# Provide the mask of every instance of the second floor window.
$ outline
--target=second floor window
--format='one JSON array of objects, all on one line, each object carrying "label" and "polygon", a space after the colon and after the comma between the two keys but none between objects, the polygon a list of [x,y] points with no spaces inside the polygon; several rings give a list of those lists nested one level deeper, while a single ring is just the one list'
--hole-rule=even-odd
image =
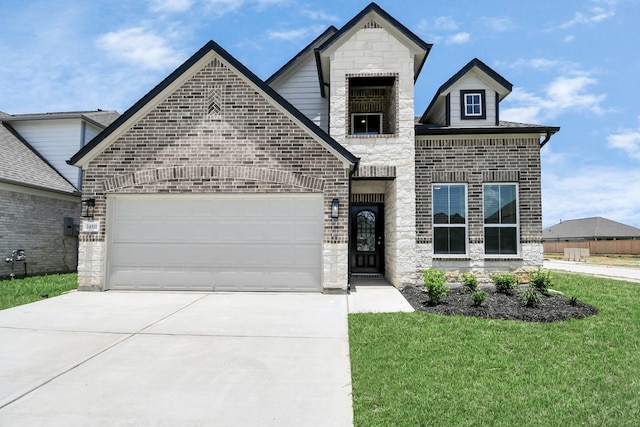
[{"label": "second floor window", "polygon": [[461,119],[482,119],[486,118],[486,113],[485,90],[463,90],[461,93]]}]

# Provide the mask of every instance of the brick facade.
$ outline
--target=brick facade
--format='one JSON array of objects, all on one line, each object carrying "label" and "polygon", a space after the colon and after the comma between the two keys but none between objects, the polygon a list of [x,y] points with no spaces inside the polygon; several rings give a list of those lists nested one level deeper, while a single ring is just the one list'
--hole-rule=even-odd
[{"label": "brick facade", "polygon": [[[418,268],[423,269],[433,265],[441,268],[486,271],[510,269],[514,271],[542,266],[542,218],[541,195],[540,144],[538,137],[506,136],[485,137],[419,137],[416,141],[416,216],[417,242],[419,246]],[[518,183],[518,193],[521,250],[517,257],[484,257],[483,184],[492,182]],[[467,183],[469,253],[462,257],[435,257],[432,253],[432,187],[433,183]]]},{"label": "brick facade", "polygon": [[[96,198],[95,219],[102,221],[99,233],[81,233],[79,279],[81,288],[99,290],[104,288],[104,272],[97,271],[103,268],[106,218],[106,196],[110,193],[288,193],[324,192],[324,215],[325,289],[347,289],[346,255],[343,267],[334,268],[332,274],[327,264],[335,262],[336,254],[343,252],[347,242],[348,216],[348,169],[340,160],[242,78],[231,68],[218,59],[213,59],[150,111],[86,166],[83,182],[83,198]],[[334,197],[340,199],[340,218],[330,219],[331,201]]]},{"label": "brick facade", "polygon": [[[77,238],[73,236],[64,236],[63,231],[63,221],[65,217],[72,217],[76,225],[79,221],[80,205],[80,198],[71,196],[54,196],[48,197],[44,191],[38,194],[0,189],[0,204],[1,208],[0,221],[0,278],[7,278],[11,272],[11,264],[4,262],[5,258],[10,256],[12,251],[16,249],[25,249],[28,275],[34,275],[75,272],[77,265]],[[24,273],[24,266],[23,262],[16,262],[15,267],[16,277],[21,277]]]}]

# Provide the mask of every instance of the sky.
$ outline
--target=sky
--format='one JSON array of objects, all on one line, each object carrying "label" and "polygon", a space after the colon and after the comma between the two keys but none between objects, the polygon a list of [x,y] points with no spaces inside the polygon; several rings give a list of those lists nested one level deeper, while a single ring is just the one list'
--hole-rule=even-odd
[{"label": "sky", "polygon": [[[563,220],[601,216],[640,228],[640,26],[640,0],[548,0],[526,1],[502,0],[379,0],[377,4],[433,47],[416,83],[415,100],[416,115],[421,115],[441,85],[476,56],[513,84],[515,90],[500,104],[502,120],[562,127],[542,150],[543,226],[547,228]],[[330,25],[340,28],[370,3],[362,0],[326,0],[319,2],[292,0],[35,0],[0,0],[0,111],[12,114],[106,109],[124,112],[208,41],[214,40],[263,80],[269,77]]]}]

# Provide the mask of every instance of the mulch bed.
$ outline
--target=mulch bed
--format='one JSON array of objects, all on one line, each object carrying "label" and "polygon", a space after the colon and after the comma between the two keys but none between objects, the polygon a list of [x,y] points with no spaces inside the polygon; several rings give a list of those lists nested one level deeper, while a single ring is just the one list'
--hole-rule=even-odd
[{"label": "mulch bed", "polygon": [[509,294],[497,293],[493,287],[482,288],[486,293],[486,297],[480,306],[475,307],[472,302],[470,293],[461,288],[450,289],[447,295],[435,306],[429,304],[427,294],[422,291],[422,287],[414,286],[407,286],[401,291],[409,303],[417,310],[446,315],[453,315],[472,316],[493,319],[520,320],[530,322],[552,322],[572,318],[582,318],[597,314],[597,308],[578,300],[573,306],[569,299],[561,295],[555,295],[543,296],[537,307],[527,307],[518,297],[518,290],[512,290]]}]

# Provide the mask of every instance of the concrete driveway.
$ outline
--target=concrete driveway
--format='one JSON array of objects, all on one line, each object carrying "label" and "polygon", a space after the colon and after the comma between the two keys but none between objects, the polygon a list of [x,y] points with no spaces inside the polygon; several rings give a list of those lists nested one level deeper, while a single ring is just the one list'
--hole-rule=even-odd
[{"label": "concrete driveway", "polygon": [[73,293],[0,312],[0,425],[59,426],[165,425],[274,426],[343,426],[353,425],[347,320],[347,299],[344,295],[243,293],[111,293]]}]

